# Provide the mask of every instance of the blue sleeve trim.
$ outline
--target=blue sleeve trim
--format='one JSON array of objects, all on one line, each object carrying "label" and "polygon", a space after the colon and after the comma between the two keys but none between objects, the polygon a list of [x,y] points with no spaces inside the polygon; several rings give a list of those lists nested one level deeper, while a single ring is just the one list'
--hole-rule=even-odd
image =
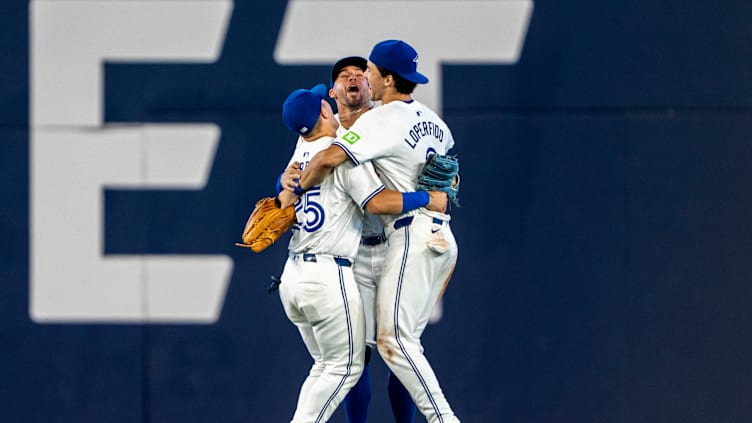
[{"label": "blue sleeve trim", "polygon": [[341,143],[337,141],[336,141],[331,144],[335,145],[341,148],[356,166],[360,165],[360,163],[351,152],[350,152],[346,146]]},{"label": "blue sleeve trim", "polygon": [[365,210],[365,208],[368,202],[381,192],[386,189],[385,186],[381,185],[381,186],[367,197],[360,205],[361,209]]}]

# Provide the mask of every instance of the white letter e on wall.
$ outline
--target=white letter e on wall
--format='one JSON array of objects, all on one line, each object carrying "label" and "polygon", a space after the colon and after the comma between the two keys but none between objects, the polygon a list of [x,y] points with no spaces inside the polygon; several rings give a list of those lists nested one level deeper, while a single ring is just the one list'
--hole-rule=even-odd
[{"label": "white letter e on wall", "polygon": [[30,3],[30,305],[30,315],[35,322],[180,322],[211,323],[218,319],[232,270],[232,259],[223,255],[132,255],[104,256],[103,195],[104,187],[129,188],[201,189],[207,182],[220,136],[219,128],[214,124],[170,125],[163,124],[103,126],[102,69],[103,61],[212,62],[219,57],[232,9],[232,0],[192,1],[82,1],[35,0]]}]

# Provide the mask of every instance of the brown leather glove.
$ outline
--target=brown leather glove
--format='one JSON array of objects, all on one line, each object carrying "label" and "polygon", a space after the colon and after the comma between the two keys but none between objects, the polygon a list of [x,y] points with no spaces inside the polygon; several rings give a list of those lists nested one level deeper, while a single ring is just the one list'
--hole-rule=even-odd
[{"label": "brown leather glove", "polygon": [[273,197],[266,197],[257,202],[253,211],[249,217],[246,224],[242,235],[243,243],[235,243],[236,246],[248,248],[257,253],[262,251],[272,244],[296,222],[294,206],[281,209],[277,198]]}]

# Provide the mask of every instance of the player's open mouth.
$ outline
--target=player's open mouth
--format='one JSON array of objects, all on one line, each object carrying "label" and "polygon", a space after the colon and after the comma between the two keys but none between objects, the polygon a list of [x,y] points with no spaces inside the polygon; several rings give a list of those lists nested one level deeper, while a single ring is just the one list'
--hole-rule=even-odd
[{"label": "player's open mouth", "polygon": [[352,85],[347,88],[348,93],[349,92],[359,92],[359,89],[357,85]]}]

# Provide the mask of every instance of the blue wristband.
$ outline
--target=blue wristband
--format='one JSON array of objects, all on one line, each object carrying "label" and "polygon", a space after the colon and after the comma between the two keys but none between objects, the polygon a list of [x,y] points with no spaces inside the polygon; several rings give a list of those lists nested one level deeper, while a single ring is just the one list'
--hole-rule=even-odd
[{"label": "blue wristband", "polygon": [[303,188],[299,185],[297,185],[294,190],[294,194],[297,196],[301,196],[307,190],[301,189]]},{"label": "blue wristband", "polygon": [[405,213],[421,207],[423,207],[429,204],[430,198],[428,192],[424,191],[418,191],[416,192],[408,192],[402,193],[402,213]]},{"label": "blue wristband", "polygon": [[284,188],[282,185],[281,180],[284,173],[282,175],[281,173],[276,184],[276,190],[277,194],[281,193],[284,189]]}]

